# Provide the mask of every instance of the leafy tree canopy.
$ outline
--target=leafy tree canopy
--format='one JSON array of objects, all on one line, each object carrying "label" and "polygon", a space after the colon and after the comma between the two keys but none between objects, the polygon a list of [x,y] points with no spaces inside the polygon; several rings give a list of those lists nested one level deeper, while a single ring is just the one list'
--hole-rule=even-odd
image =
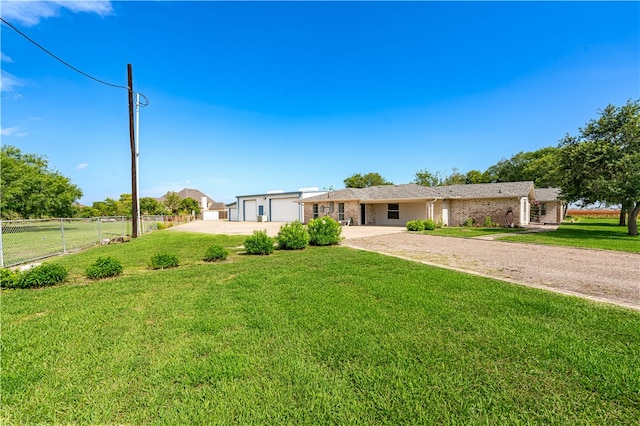
[{"label": "leafy tree canopy", "polygon": [[164,200],[164,204],[169,211],[174,214],[178,214],[180,210],[181,199],[178,193],[174,191],[169,191],[165,196]]},{"label": "leafy tree canopy", "polygon": [[387,185],[393,185],[393,183],[388,181],[378,173],[372,172],[364,175],[358,173],[351,176],[345,179],[344,182],[346,188],[363,188],[372,186]]},{"label": "leafy tree canopy", "polygon": [[200,214],[201,208],[200,204],[195,199],[188,197],[189,198],[182,199],[180,203],[180,211],[181,211],[187,214],[192,214],[190,213],[195,212],[196,215]]},{"label": "leafy tree canopy", "polygon": [[509,159],[503,159],[486,170],[486,181],[491,182],[504,182],[533,181],[536,187],[559,187],[561,182],[561,175],[559,165],[560,148],[554,147],[547,147],[531,152],[520,152],[514,155]]},{"label": "leafy tree canopy", "polygon": [[561,188],[566,197],[572,201],[580,201],[586,204],[597,203],[620,204],[629,216],[627,220],[629,235],[638,236],[637,217],[640,212],[640,100],[630,100],[620,108],[610,104],[602,111],[597,119],[590,120],[584,128],[580,128],[577,136],[566,135],[560,142],[561,152],[560,158],[563,175]]},{"label": "leafy tree canopy", "polygon": [[23,219],[54,217],[72,217],[75,212],[74,204],[82,195],[80,188],[71,183],[70,179],[53,170],[48,168],[48,162],[44,157],[33,154],[22,153],[20,149],[9,145],[4,145],[1,150],[0,165],[0,211],[3,219]]}]

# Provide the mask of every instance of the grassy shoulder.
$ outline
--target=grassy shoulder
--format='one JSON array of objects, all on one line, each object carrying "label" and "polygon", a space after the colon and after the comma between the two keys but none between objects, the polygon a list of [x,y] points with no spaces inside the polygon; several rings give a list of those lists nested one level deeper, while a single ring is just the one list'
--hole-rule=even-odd
[{"label": "grassy shoulder", "polygon": [[503,228],[465,227],[444,227],[429,231],[422,231],[421,233],[428,235],[456,237],[467,238],[471,238],[488,235],[511,233],[523,232],[523,229],[519,228]]},{"label": "grassy shoulder", "polygon": [[627,234],[627,227],[618,225],[618,219],[582,218],[575,223],[565,222],[560,225],[558,229],[554,231],[529,234],[518,234],[498,238],[504,241],[514,241],[528,243],[544,244],[619,251],[632,252],[636,253],[640,252],[640,237],[632,237]]},{"label": "grassy shoulder", "polygon": [[[269,256],[246,256],[238,249],[244,238],[158,231],[125,244],[101,247],[56,259],[71,269],[71,284],[35,290],[5,291],[2,295],[2,424],[62,423],[193,424],[217,423],[374,424],[509,423],[632,424],[640,417],[640,346],[640,313],[343,247],[311,247],[301,251],[278,251]],[[81,274],[97,256],[118,257],[125,266],[124,276],[89,283]],[[159,251],[173,252],[181,259],[179,268],[152,271],[146,266],[151,256]],[[208,244],[219,243],[233,252],[225,262],[205,263],[201,259]]]}]

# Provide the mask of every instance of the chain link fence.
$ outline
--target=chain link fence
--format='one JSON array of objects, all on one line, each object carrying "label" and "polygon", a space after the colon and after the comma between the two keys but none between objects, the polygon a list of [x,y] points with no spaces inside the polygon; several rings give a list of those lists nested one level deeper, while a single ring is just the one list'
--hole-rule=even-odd
[{"label": "chain link fence", "polygon": [[[78,250],[99,244],[108,242],[114,238],[131,235],[132,231],[131,217],[120,217],[76,218],[41,219],[27,220],[7,220],[0,221],[1,234],[0,245],[0,267],[8,267]],[[175,218],[163,216],[141,216],[140,234],[152,232],[167,227],[166,222],[174,222]]]}]

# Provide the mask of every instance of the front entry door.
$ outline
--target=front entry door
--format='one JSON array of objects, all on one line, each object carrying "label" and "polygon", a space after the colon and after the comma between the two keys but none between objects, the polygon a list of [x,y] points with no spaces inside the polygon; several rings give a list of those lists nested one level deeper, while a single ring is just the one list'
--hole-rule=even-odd
[{"label": "front entry door", "polygon": [[365,225],[366,223],[366,214],[365,216],[366,210],[366,206],[365,204],[361,204],[360,207],[361,210],[360,215],[360,225]]}]

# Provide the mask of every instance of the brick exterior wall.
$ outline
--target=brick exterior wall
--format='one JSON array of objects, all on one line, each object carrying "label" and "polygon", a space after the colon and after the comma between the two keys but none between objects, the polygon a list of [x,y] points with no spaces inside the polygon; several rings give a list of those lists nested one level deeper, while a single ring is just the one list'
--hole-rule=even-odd
[{"label": "brick exterior wall", "polygon": [[449,226],[460,226],[469,218],[473,218],[476,225],[482,225],[486,217],[490,216],[493,222],[501,226],[508,225],[507,214],[509,210],[513,211],[510,215],[515,226],[520,226],[520,200],[515,198],[513,199],[487,199],[465,200],[449,200]]},{"label": "brick exterior wall", "polygon": [[[326,215],[331,217],[337,221],[339,220],[339,202],[336,202],[327,200],[318,203],[318,216],[321,217]],[[360,204],[357,202],[350,201],[352,202],[344,202],[344,216],[345,220],[352,218],[351,226],[358,225],[359,212]],[[304,223],[308,223],[313,217],[313,203],[304,203]],[[329,213],[325,215],[325,208],[329,208]]]}]

